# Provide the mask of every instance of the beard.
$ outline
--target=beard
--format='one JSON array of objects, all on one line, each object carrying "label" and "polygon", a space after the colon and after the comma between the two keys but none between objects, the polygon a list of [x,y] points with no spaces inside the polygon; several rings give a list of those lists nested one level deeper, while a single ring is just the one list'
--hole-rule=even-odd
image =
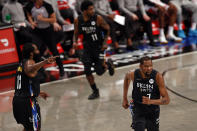
[{"label": "beard", "polygon": [[87,13],[87,16],[90,18],[94,16],[94,13]]},{"label": "beard", "polygon": [[150,75],[151,73],[146,72],[145,75],[146,77],[150,77]]}]

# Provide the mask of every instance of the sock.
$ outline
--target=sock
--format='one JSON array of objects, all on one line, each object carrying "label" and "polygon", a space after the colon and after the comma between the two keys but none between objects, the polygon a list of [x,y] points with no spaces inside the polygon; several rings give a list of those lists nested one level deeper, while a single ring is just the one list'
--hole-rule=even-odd
[{"label": "sock", "polygon": [[192,23],[191,28],[191,30],[196,30],[196,23]]},{"label": "sock", "polygon": [[182,30],[182,25],[180,23],[178,26],[179,30]]},{"label": "sock", "polygon": [[164,37],[166,35],[164,33],[164,29],[162,28],[160,28],[160,37]]},{"label": "sock", "polygon": [[173,26],[169,26],[168,29],[168,36],[173,36],[174,35],[173,32],[174,29]]},{"label": "sock", "polygon": [[95,92],[99,91],[98,90],[98,87],[97,89],[95,82],[93,85],[91,85],[92,90]]}]

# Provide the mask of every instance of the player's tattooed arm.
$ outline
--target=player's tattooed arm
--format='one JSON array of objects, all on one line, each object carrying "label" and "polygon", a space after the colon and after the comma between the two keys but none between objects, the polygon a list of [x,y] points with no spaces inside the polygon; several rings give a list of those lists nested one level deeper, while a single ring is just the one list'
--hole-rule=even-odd
[{"label": "player's tattooed arm", "polygon": [[156,79],[159,89],[161,97],[160,99],[150,99],[148,103],[150,104],[159,105],[165,105],[169,104],[170,100],[168,93],[166,89],[163,77],[160,73],[157,73]]},{"label": "player's tattooed arm", "polygon": [[161,99],[161,103],[164,104],[168,103],[167,102],[167,100],[163,99]]},{"label": "player's tattooed arm", "polygon": [[97,20],[98,25],[104,30],[105,30],[104,35],[104,39],[103,44],[104,48],[107,48],[107,44],[105,43],[107,43],[107,39],[110,34],[110,27],[102,17],[98,15]]},{"label": "player's tattooed arm", "polygon": [[168,93],[166,89],[164,80],[163,76],[159,73],[157,73],[156,80],[158,84],[161,97],[161,105],[165,105],[169,104],[170,100]]}]

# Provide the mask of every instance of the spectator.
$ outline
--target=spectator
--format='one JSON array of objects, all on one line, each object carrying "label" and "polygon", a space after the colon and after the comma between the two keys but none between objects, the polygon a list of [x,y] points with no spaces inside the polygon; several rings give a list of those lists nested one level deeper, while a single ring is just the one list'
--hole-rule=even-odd
[{"label": "spectator", "polygon": [[[53,33],[53,29],[52,24],[56,22],[56,16],[53,9],[51,5],[47,3],[42,0],[35,0],[32,4],[32,2],[28,4],[26,8],[27,10],[28,19],[31,24],[32,29],[33,29],[35,34],[41,39],[45,42],[49,49],[55,57],[59,55],[56,45]],[[59,57],[55,59],[58,66],[59,66],[60,76],[64,76],[64,70],[63,65],[60,58]],[[41,50],[41,55],[43,54],[44,50],[43,46]]]},{"label": "spectator", "polygon": [[112,42],[115,48],[115,53],[120,53],[119,49],[119,45],[117,39],[116,40],[116,35],[115,31],[116,31],[118,25],[116,24],[114,20],[115,14],[113,13],[109,3],[108,0],[96,0],[94,4],[95,4],[95,9],[97,13],[103,17],[106,22],[110,25],[110,33],[112,40]]},{"label": "spectator", "polygon": [[112,10],[119,10],[119,6],[117,1],[119,0],[109,0],[110,5]]},{"label": "spectator", "polygon": [[15,26],[14,27],[18,28],[19,25],[18,24],[22,22],[25,22],[26,25],[30,25],[28,21],[25,18],[24,11],[22,5],[16,0],[8,0],[8,1],[4,6],[2,11],[3,19],[4,22],[7,23],[6,19],[6,15],[10,15],[11,19],[11,23]]},{"label": "spectator", "polygon": [[190,29],[188,35],[191,36],[197,36],[196,23],[197,25],[197,6],[193,1],[185,0],[171,0],[171,3],[175,5],[178,11],[178,16],[177,14],[178,19],[177,20],[179,29],[178,34],[178,36],[184,38],[186,37],[181,25],[182,19],[182,7],[187,10],[192,12],[192,21]]},{"label": "spectator", "polygon": [[14,26],[15,39],[18,53],[19,57],[19,60],[21,60],[21,56],[20,45],[26,43],[31,42],[37,44],[37,46],[43,45],[40,39],[34,35],[32,31],[33,31],[30,26],[30,23],[26,20],[23,8],[21,4],[15,0],[9,0],[4,6],[2,12],[3,21],[4,23],[8,23],[10,22],[6,20],[6,17],[9,16],[11,17],[11,21],[10,21]]},{"label": "spectator", "polygon": [[51,5],[52,5],[54,12],[55,12],[57,21],[53,23],[53,27],[54,31],[55,42],[56,44],[59,43],[59,42],[64,40],[65,36],[63,32],[61,24],[62,25],[66,25],[71,24],[64,20],[64,19],[61,15],[58,8],[57,2],[53,0],[43,0],[46,2],[50,4]]},{"label": "spectator", "polygon": [[8,0],[0,0],[0,5],[3,6],[7,1]]},{"label": "spectator", "polygon": [[[54,11],[55,9],[57,19],[60,24],[69,25],[71,28],[73,20],[71,20],[75,18],[73,17],[77,17],[77,12],[76,14],[75,8],[74,6],[70,6],[70,4],[74,4],[75,0],[64,0],[60,2],[62,3],[60,4],[64,4],[62,5],[59,5],[59,7],[58,6],[58,2],[51,0],[45,0],[47,1],[51,1],[52,4],[53,2],[53,8],[55,8]],[[64,39],[62,40],[64,40],[62,44],[62,46],[65,52],[64,53],[64,54],[66,58],[68,54],[69,55],[70,50],[72,47],[73,42],[73,38],[74,30],[64,30]],[[71,12],[70,16],[66,16],[66,14],[64,14],[64,13],[68,11],[69,12],[68,10],[72,11]],[[62,6],[64,7],[68,7],[71,8],[67,10],[67,9],[62,9],[62,8]],[[58,8],[60,9],[61,9],[61,13],[60,12]],[[62,14],[63,15],[65,16],[63,18]],[[65,10],[67,11],[63,11],[62,11],[63,10]],[[67,4],[65,5],[64,5],[65,3]],[[62,28],[64,29],[64,27]],[[72,21],[69,21],[70,20]],[[63,12],[63,14],[62,13]]]},{"label": "spectator", "polygon": [[65,4],[65,8],[66,7],[68,8],[61,9],[60,12],[63,18],[65,19],[69,19],[71,23],[74,23],[74,18],[77,18],[78,15],[76,11],[74,6],[72,6],[73,2],[73,0],[63,0]]},{"label": "spectator", "polygon": [[133,26],[134,22],[138,21],[143,24],[143,26],[145,30],[147,33],[148,37],[150,41],[150,45],[153,46],[155,46],[154,39],[153,41],[152,28],[151,21],[150,17],[146,14],[144,7],[143,1],[141,0],[119,0],[118,3],[119,1],[119,6],[121,10],[125,15],[126,13],[126,32],[128,39],[130,36],[130,29],[135,32],[133,29],[135,28]]},{"label": "spectator", "polygon": [[43,0],[45,1],[50,4],[51,4],[56,15],[57,21],[58,22],[63,25],[65,25],[70,24],[66,21],[65,21],[63,17],[62,17],[58,8],[57,2],[53,0]]},{"label": "spectator", "polygon": [[191,1],[195,4],[197,4],[197,0],[193,0]]},{"label": "spectator", "polygon": [[[150,4],[158,9],[159,25],[160,27],[159,42],[163,44],[168,43],[168,41],[167,41],[165,36],[164,29],[165,25],[169,25],[168,28],[167,39],[177,41],[182,41],[182,39],[178,37],[177,38],[174,34],[174,27],[173,27],[175,22],[176,22],[177,9],[176,8],[171,2],[167,1],[159,1],[164,5],[166,6],[162,6],[156,3],[151,3],[150,1]],[[146,4],[147,3],[148,4],[149,3],[145,0],[144,0]],[[167,17],[168,21],[166,19]]]},{"label": "spectator", "polygon": [[29,0],[16,0],[24,6],[28,4],[29,2]]},{"label": "spectator", "polygon": [[1,0],[0,1],[0,24],[2,21],[2,12],[3,4]]}]

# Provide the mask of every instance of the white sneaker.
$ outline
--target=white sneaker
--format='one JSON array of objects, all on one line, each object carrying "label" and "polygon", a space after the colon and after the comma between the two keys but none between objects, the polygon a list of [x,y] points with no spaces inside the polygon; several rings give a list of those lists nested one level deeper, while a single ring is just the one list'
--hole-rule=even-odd
[{"label": "white sneaker", "polygon": [[159,36],[159,42],[162,44],[167,44],[168,42],[165,37]]},{"label": "white sneaker", "polygon": [[167,35],[167,39],[172,40],[177,42],[181,42],[182,40],[182,38],[178,37],[177,37],[173,34],[171,35]]}]

